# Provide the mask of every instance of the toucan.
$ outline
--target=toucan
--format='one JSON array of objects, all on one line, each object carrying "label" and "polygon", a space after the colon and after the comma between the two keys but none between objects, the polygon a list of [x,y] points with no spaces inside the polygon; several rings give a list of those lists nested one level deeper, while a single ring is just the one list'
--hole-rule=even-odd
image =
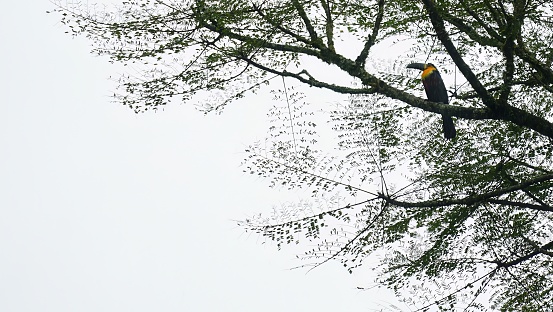
[{"label": "toucan", "polygon": [[[421,77],[428,100],[434,102],[449,104],[448,96],[446,88],[439,72],[433,64],[429,63],[425,64],[421,63],[410,63],[407,67],[421,70],[422,72]],[[451,116],[442,114],[443,126],[443,131],[445,139],[453,139],[456,135],[456,130]]]}]

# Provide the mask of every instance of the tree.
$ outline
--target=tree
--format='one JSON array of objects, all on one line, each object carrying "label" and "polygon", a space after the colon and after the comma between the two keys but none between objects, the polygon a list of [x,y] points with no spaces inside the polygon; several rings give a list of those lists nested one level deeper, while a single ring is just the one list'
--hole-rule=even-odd
[{"label": "tree", "polygon": [[[198,95],[211,97],[204,109],[217,112],[231,101],[256,92],[276,76],[349,96],[351,104],[328,112],[339,138],[339,149],[326,152],[319,150],[312,136],[317,123],[308,115],[290,116],[292,139],[278,138],[269,147],[251,146],[245,165],[246,171],[266,177],[275,185],[310,188],[314,199],[328,199],[321,211],[290,206],[271,218],[251,218],[240,224],[276,241],[278,246],[307,239],[319,242],[316,248],[304,254],[318,265],[330,260],[340,260],[350,272],[374,253],[388,251],[382,261],[380,282],[423,310],[435,306],[446,309],[462,306],[468,310],[553,311],[553,143],[553,79],[552,20],[553,6],[549,1],[512,0],[508,1],[302,0],[265,1],[247,0],[129,0],[112,10],[76,4],[55,9],[73,34],[90,37],[96,53],[109,56],[113,62],[133,63],[144,71],[137,77],[123,76],[117,99],[137,112],[157,109],[179,95],[185,102]],[[444,75],[460,72],[459,82],[450,87],[451,105],[431,102],[413,94],[420,94],[420,80],[409,77],[404,65],[430,57]],[[387,73],[374,69],[380,64],[372,51],[393,41],[407,40],[410,51],[387,68]],[[437,120],[441,114],[456,117],[457,138],[449,142],[441,138]],[[318,68],[332,69],[351,78],[323,79]],[[306,69],[317,60],[319,65]]]}]

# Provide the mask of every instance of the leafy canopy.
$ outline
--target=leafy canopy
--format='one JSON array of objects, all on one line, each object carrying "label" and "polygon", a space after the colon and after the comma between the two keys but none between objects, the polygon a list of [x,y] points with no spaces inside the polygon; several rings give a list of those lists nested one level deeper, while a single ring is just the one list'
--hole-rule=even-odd
[{"label": "leafy canopy", "polygon": [[[268,178],[274,186],[311,189],[312,204],[287,206],[270,217],[257,217],[240,222],[244,227],[283,244],[316,241],[316,247],[303,255],[309,265],[319,265],[330,260],[340,260],[350,272],[373,255],[382,255],[379,282],[395,290],[405,301],[422,310],[435,306],[445,310],[463,307],[467,310],[553,311],[553,263],[552,150],[553,36],[552,4],[548,1],[514,0],[507,1],[303,0],[264,1],[258,0],[189,1],[131,0],[112,8],[77,4],[64,5],[55,10],[74,35],[85,35],[93,42],[94,52],[111,57],[111,61],[132,64],[140,73],[121,77],[121,89],[115,97],[137,112],[157,109],[176,97],[189,102],[194,96],[207,97],[206,111],[218,111],[230,102],[255,92],[278,76],[308,86],[326,89],[349,97],[349,104],[324,111],[337,136],[336,148],[328,149],[317,143],[318,115],[301,100],[290,100],[277,134],[271,134],[271,144],[251,146],[244,164],[247,172]],[[409,62],[428,60],[437,65],[443,76],[456,77],[450,88],[451,105],[429,102],[420,97],[421,84],[404,68]],[[387,65],[376,57],[374,50],[404,40],[410,50]],[[442,114],[453,116],[458,130],[458,137],[451,142],[442,140],[437,119]],[[326,69],[341,75],[323,75]]]}]

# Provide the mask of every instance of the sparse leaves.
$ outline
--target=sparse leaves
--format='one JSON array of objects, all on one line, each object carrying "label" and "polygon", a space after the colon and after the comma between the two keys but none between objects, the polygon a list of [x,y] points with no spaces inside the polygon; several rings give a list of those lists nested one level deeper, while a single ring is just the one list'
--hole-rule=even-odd
[{"label": "sparse leaves", "polygon": [[[205,111],[219,111],[226,105],[269,84],[275,77],[349,96],[348,104],[329,107],[309,105],[297,86],[273,90],[276,99],[285,104],[270,111],[272,126],[266,140],[248,147],[243,171],[268,179],[272,187],[308,190],[308,200],[279,207],[271,217],[257,216],[240,223],[244,228],[273,240],[278,247],[309,241],[311,247],[300,257],[314,267],[331,260],[339,260],[350,273],[375,255],[381,257],[379,282],[391,288],[408,303],[424,312],[432,307],[445,311],[463,308],[467,311],[528,311],[553,310],[553,143],[553,54],[551,50],[553,5],[547,1],[383,1],[353,1],[129,0],[114,8],[72,3],[54,9],[70,34],[87,36],[93,43],[93,52],[133,68],[121,77],[116,99],[138,112],[157,109],[176,99],[186,102],[200,96]],[[451,105],[426,101],[421,96],[420,80],[404,70],[407,62],[428,60],[437,65],[443,75],[454,79],[449,85]],[[410,44],[407,53],[392,60],[379,60],[373,51],[387,42]],[[459,133],[452,142],[441,139],[439,114],[453,115]],[[310,73],[313,62],[337,72],[330,77]],[[318,132],[327,121],[336,137],[334,141]]]}]

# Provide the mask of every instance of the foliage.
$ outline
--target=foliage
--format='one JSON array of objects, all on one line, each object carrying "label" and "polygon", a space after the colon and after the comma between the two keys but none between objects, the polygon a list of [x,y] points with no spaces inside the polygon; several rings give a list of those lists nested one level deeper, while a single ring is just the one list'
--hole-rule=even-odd
[{"label": "foliage", "polygon": [[[137,112],[158,108],[177,96],[188,102],[195,96],[210,96],[204,107],[208,111],[219,111],[228,103],[256,91],[278,76],[304,85],[326,89],[349,97],[349,104],[335,109],[321,107],[338,137],[334,148],[323,147],[317,138],[320,116],[294,93],[283,97],[288,100],[286,112],[273,111],[276,124],[268,144],[251,146],[244,164],[246,172],[266,177],[274,186],[311,189],[313,203],[283,208],[270,217],[259,216],[240,222],[244,227],[276,241],[277,245],[315,241],[317,245],[302,256],[316,266],[331,260],[341,261],[350,272],[368,259],[382,254],[380,281],[422,311],[434,306],[442,310],[464,307],[468,312],[492,309],[503,311],[553,311],[553,144],[553,94],[552,5],[549,1],[513,0],[504,1],[306,0],[263,1],[252,0],[129,0],[112,9],[76,4],[59,6],[56,10],[73,35],[83,34],[92,40],[95,52],[140,69],[138,75],[121,77],[121,91],[115,97]],[[429,102],[419,97],[420,81],[411,77],[404,68],[414,58],[430,58],[445,76],[457,76],[451,87],[451,105]],[[374,50],[405,39],[410,50],[389,64],[378,59]],[[454,116],[459,135],[452,141],[442,140],[437,119],[441,113]],[[329,77],[323,73],[330,70],[339,74]]]}]

